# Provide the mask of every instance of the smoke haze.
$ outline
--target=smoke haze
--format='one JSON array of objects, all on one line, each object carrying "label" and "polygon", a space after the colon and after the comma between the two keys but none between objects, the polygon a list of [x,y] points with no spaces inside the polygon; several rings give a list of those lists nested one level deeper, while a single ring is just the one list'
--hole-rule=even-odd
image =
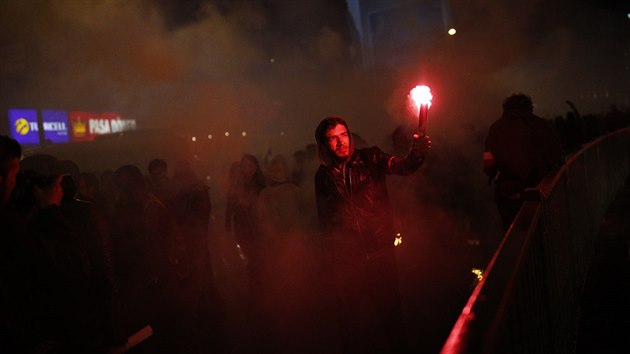
[{"label": "smoke haze", "polygon": [[186,134],[220,135],[225,131],[247,130],[271,135],[290,130],[284,139],[299,147],[312,139],[312,129],[324,115],[347,116],[352,128],[373,143],[381,143],[383,133],[402,123],[413,122],[413,114],[407,111],[406,94],[419,81],[430,83],[435,95],[430,124],[439,132],[447,125],[450,134],[458,137],[462,120],[481,126],[496,118],[502,97],[519,90],[530,94],[536,102],[538,114],[549,117],[566,112],[565,100],[585,99],[600,94],[599,101],[588,100],[588,110],[605,110],[610,102],[627,103],[628,97],[611,96],[619,91],[603,69],[614,70],[622,67],[610,64],[605,54],[623,43],[613,32],[611,12],[565,1],[548,2],[532,0],[515,4],[511,2],[451,0],[452,25],[459,30],[457,36],[435,40],[429,49],[418,55],[419,61],[395,68],[358,69],[357,49],[350,44],[351,32],[344,1],[284,1],[188,2],[111,0],[92,2],[30,0],[2,2],[0,15],[5,66],[4,74],[15,75],[6,88],[5,104],[64,109],[118,111],[138,118],[142,127],[165,127]]},{"label": "smoke haze", "polygon": [[[444,21],[458,30],[456,36],[437,36],[426,45],[407,48],[408,60],[394,68],[380,64],[368,69],[359,68],[361,60],[345,1],[228,1],[110,0],[82,2],[66,0],[29,0],[0,2],[0,42],[2,69],[2,108],[29,107],[86,111],[116,111],[138,120],[139,129],[160,128],[166,134],[179,134],[179,139],[154,139],[132,154],[133,146],[98,157],[103,169],[134,162],[143,167],[157,154],[163,156],[176,145],[188,145],[180,155],[194,154],[196,167],[223,190],[229,165],[247,151],[262,157],[282,153],[286,156],[314,141],[313,130],[322,117],[334,115],[346,118],[352,130],[373,145],[392,151],[391,131],[398,125],[406,126],[408,134],[415,128],[416,113],[408,102],[408,91],[421,82],[431,86],[434,98],[429,114],[428,131],[434,142],[434,150],[424,169],[438,181],[465,179],[475,188],[473,200],[489,203],[491,193],[479,166],[487,126],[499,116],[502,98],[519,91],[532,96],[537,114],[550,119],[569,110],[565,100],[572,100],[583,113],[605,111],[612,102],[628,107],[627,75],[628,20],[615,2],[529,0],[524,2],[449,0],[451,15]],[[405,14],[392,22],[418,26]],[[448,183],[428,186],[446,193]],[[134,161],[119,161],[134,155]]]},{"label": "smoke haze", "polygon": [[[569,110],[565,100],[573,100],[582,113],[602,113],[613,103],[628,107],[628,18],[614,2],[521,0],[448,0],[452,14],[447,22],[459,31],[453,37],[441,35],[422,48],[406,48],[411,60],[395,68],[380,65],[363,70],[345,0],[284,0],[252,1],[87,0],[11,0],[0,2],[0,108],[36,108],[102,112],[114,111],[138,120],[138,129],[159,128],[182,139],[153,139],[144,156],[125,144],[127,152],[115,151],[99,157],[101,169],[137,162],[142,171],[156,150],[165,154],[177,144],[186,145],[197,158],[194,162],[209,178],[215,213],[225,205],[228,166],[246,151],[261,156],[282,153],[286,156],[314,141],[314,129],[323,117],[334,115],[346,118],[351,129],[373,145],[392,151],[391,131],[403,124],[411,135],[417,119],[406,98],[410,89],[421,82],[430,85],[434,96],[427,129],[433,140],[434,150],[414,179],[390,178],[391,196],[402,227],[412,230],[402,254],[401,277],[414,333],[424,333],[413,348],[437,349],[459,312],[443,314],[452,303],[462,304],[468,294],[469,265],[484,266],[465,243],[469,240],[496,243],[500,232],[487,181],[481,170],[483,138],[490,123],[500,116],[502,98],[516,92],[528,93],[535,102],[535,113],[550,119]],[[213,257],[230,271],[238,267],[239,255],[227,238],[217,238]],[[300,263],[302,247],[287,250],[287,263]],[[242,285],[233,279],[219,279],[228,293]],[[215,214],[216,232],[223,235],[221,214]],[[307,294],[293,294],[300,304],[310,301]],[[274,312],[279,299],[268,299],[270,312]],[[286,274],[296,276],[301,270],[285,269]],[[426,319],[437,319],[437,323],[424,323]],[[98,163],[88,167],[98,171]],[[406,17],[397,22],[410,23]]]}]

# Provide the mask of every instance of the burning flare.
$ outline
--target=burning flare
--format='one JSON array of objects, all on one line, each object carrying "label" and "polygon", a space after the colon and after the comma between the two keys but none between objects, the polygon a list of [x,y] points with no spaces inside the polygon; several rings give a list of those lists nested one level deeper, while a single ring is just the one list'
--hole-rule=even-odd
[{"label": "burning flare", "polygon": [[425,85],[420,85],[411,90],[410,95],[412,99],[419,109],[423,105],[427,105],[427,108],[431,106],[432,95],[429,87]]}]

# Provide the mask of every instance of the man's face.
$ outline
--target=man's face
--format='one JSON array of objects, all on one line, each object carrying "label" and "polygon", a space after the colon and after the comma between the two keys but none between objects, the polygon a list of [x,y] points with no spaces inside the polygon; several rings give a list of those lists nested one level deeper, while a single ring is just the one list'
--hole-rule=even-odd
[{"label": "man's face", "polygon": [[350,139],[347,130],[345,126],[341,124],[337,124],[337,125],[330,129],[326,131],[326,139],[329,149],[334,152],[337,157],[342,160],[346,160],[349,156],[350,150]]},{"label": "man's face", "polygon": [[2,202],[8,201],[11,194],[16,185],[16,178],[18,173],[20,169],[20,164],[19,159],[15,158],[17,159],[13,159],[9,162],[8,171],[6,177],[0,175],[0,197],[2,197]]}]

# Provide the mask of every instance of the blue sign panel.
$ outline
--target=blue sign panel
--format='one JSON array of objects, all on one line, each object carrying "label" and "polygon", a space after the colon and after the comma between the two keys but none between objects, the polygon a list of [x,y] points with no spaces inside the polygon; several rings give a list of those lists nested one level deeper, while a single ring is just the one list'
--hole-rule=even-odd
[{"label": "blue sign panel", "polygon": [[29,145],[40,144],[37,118],[37,111],[34,109],[9,109],[8,112],[11,136],[21,144],[25,144]]},{"label": "blue sign panel", "polygon": [[44,133],[44,139],[53,143],[65,143],[69,142],[68,119],[68,115],[66,111],[56,110],[42,110],[42,122]]}]

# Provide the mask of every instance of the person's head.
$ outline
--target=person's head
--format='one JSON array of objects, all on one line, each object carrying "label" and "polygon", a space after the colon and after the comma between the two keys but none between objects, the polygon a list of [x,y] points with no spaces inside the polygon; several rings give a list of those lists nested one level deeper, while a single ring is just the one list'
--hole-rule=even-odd
[{"label": "person's head", "polygon": [[78,194],[81,199],[86,200],[94,200],[99,190],[99,182],[98,177],[95,173],[89,172],[81,172],[80,174],[79,181]]},{"label": "person's head", "polygon": [[[30,210],[38,203],[43,202],[48,203],[48,200],[40,200],[37,195],[36,188],[53,192],[53,204],[58,204],[66,192],[63,189],[61,183],[63,177],[68,175],[64,170],[62,163],[54,156],[47,154],[35,154],[25,157],[20,163],[20,170],[15,189],[11,197],[11,203],[16,206],[19,210],[26,211]],[[59,188],[56,188],[59,182]]]},{"label": "person's head", "polygon": [[532,101],[530,97],[526,95],[521,93],[517,93],[505,98],[503,102],[502,107],[504,111],[516,111],[526,113],[533,113],[533,105]]},{"label": "person's head", "polygon": [[336,117],[327,117],[321,121],[316,129],[315,136],[319,149],[319,155],[320,159],[323,163],[328,165],[343,162],[349,159],[352,155],[354,151],[354,141],[346,123],[342,118]]},{"label": "person's head", "polygon": [[261,170],[258,161],[256,157],[250,154],[244,154],[241,159],[240,164],[240,169],[241,177],[245,180],[253,180],[256,175],[261,173]]},{"label": "person's head", "polygon": [[16,178],[20,168],[20,160],[22,153],[21,147],[17,141],[4,135],[0,135],[0,203],[4,203],[8,201],[11,194],[16,184]]},{"label": "person's head", "polygon": [[113,181],[120,194],[125,197],[133,197],[141,194],[146,191],[146,186],[144,178],[138,167],[134,165],[125,165],[116,170],[113,175]]},{"label": "person's head", "polygon": [[305,156],[307,160],[314,160],[317,158],[318,152],[317,146],[318,145],[310,143],[312,144],[307,144],[305,148],[306,154],[306,156]]},{"label": "person's head", "polygon": [[241,159],[239,164],[240,180],[240,184],[248,188],[252,187],[258,190],[262,189],[265,185],[265,180],[264,175],[261,169],[257,159],[254,155],[248,154],[244,154]]},{"label": "person's head", "polygon": [[283,155],[276,155],[269,163],[267,167],[267,176],[270,182],[275,183],[283,183],[288,181],[288,163],[286,159],[285,159]]},{"label": "person's head", "polygon": [[68,201],[73,200],[78,191],[80,175],[80,170],[77,164],[70,160],[63,160],[59,162],[61,172],[64,176],[61,182],[61,184],[64,194],[64,201]]},{"label": "person's head", "polygon": [[154,159],[152,160],[151,160],[148,166],[148,171],[152,179],[162,178],[167,176],[168,167],[166,162],[162,159]]}]

